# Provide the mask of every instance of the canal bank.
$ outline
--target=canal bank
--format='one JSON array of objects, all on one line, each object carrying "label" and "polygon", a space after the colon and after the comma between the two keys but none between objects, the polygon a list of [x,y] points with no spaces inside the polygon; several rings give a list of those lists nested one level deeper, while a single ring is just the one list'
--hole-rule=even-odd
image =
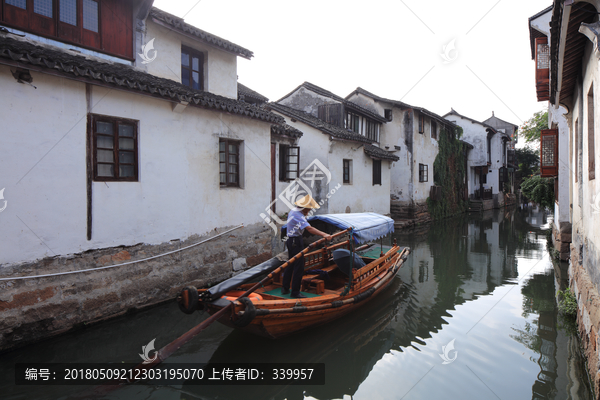
[{"label": "canal bank", "polygon": [[88,251],[63,257],[51,257],[29,263],[2,266],[2,279],[0,283],[0,351],[5,351],[106,320],[172,300],[184,286],[207,287],[222,281],[243,270],[272,258],[272,249],[281,247],[269,228],[262,223],[246,226],[240,225],[216,230],[204,236],[194,235],[185,240],[175,240],[157,245],[140,244]]},{"label": "canal bank", "polygon": [[[187,363],[198,366],[209,363],[263,362],[320,362],[326,366],[325,386],[198,386],[188,382],[165,386],[136,385],[124,388],[107,398],[146,399],[150,398],[261,399],[307,398],[312,399],[409,399],[438,398],[592,399],[576,337],[560,327],[555,295],[560,286],[546,247],[545,222],[532,212],[512,209],[469,214],[431,223],[428,229],[398,232],[395,236],[400,245],[411,247],[412,253],[389,289],[355,313],[314,330],[275,341],[261,338],[214,324],[175,353],[166,363]],[[141,362],[139,351],[153,339],[158,349],[207,317],[203,314],[183,315],[172,302],[154,308],[6,353],[0,361],[0,376],[5,377],[0,389],[6,399],[30,398],[57,399],[80,395],[88,387],[37,387],[15,386],[12,380],[14,364],[18,362]]]}]

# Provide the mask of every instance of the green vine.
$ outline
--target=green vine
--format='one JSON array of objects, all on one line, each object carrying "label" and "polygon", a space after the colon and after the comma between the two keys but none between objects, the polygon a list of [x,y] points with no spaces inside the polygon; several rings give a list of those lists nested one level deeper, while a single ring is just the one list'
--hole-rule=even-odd
[{"label": "green vine", "polygon": [[437,200],[427,199],[428,210],[433,220],[441,219],[466,212],[468,205],[468,200],[463,198],[465,190],[465,144],[459,140],[462,134],[462,128],[458,127],[454,132],[450,131],[445,128],[441,130],[438,142],[439,152],[434,162],[434,184],[442,187],[442,194],[441,199]]}]

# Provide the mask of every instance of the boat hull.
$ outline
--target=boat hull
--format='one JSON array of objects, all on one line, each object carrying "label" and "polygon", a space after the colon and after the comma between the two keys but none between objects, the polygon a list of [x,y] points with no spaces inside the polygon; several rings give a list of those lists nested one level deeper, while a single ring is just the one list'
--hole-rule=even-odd
[{"label": "boat hull", "polygon": [[[341,292],[336,294],[329,294],[317,297],[298,299],[267,300],[252,302],[258,312],[248,325],[240,327],[238,323],[240,314],[246,308],[238,301],[234,301],[231,313],[223,315],[218,321],[225,325],[257,335],[276,339],[320,325],[330,322],[354,311],[386,289],[389,285],[404,261],[399,254],[396,254],[383,263],[379,271],[358,287],[354,285],[352,290],[346,296],[341,296]],[[211,315],[221,310],[224,305],[209,304],[205,307]],[[269,312],[265,315],[260,315],[262,312]]]}]

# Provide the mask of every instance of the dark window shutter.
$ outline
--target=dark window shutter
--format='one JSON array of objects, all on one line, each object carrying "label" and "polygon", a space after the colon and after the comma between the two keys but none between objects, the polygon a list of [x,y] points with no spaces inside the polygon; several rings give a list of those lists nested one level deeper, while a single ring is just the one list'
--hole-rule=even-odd
[{"label": "dark window shutter", "polygon": [[381,160],[373,160],[373,185],[377,184],[381,185]]},{"label": "dark window shutter", "polygon": [[279,148],[279,181],[285,181],[286,179],[286,157],[288,146],[280,143]]},{"label": "dark window shutter", "polygon": [[324,104],[318,106],[318,118],[326,122],[336,126],[341,126],[342,118],[341,120],[342,113],[341,104]]}]

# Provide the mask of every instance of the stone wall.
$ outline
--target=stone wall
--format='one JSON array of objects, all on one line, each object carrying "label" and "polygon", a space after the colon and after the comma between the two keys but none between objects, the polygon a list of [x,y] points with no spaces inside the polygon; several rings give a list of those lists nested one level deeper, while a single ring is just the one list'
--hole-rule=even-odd
[{"label": "stone wall", "polygon": [[595,398],[600,400],[600,340],[598,336],[600,329],[600,297],[597,288],[594,284],[592,278],[588,272],[589,267],[597,272],[599,265],[593,265],[594,263],[589,255],[595,253],[588,248],[584,250],[584,246],[587,247],[590,243],[582,243],[578,245],[579,240],[576,240],[571,246],[571,263],[569,270],[570,285],[574,292],[577,300],[578,308],[577,322],[579,328],[579,332],[591,380],[595,389]]},{"label": "stone wall", "polygon": [[396,228],[403,228],[423,224],[431,221],[431,217],[426,203],[420,204],[403,204],[399,202],[391,201],[391,218],[394,219]]},{"label": "stone wall", "polygon": [[566,222],[561,223],[559,229],[554,221],[552,224],[552,242],[555,249],[559,251],[560,255],[560,260],[565,261],[569,259],[570,254],[571,236],[572,228],[570,223]]},{"label": "stone wall", "polygon": [[[173,299],[184,286],[191,285],[201,288],[212,285],[230,277],[236,272],[261,263],[272,257],[273,231],[263,224],[255,224],[237,229],[200,245],[148,261],[94,271],[31,279],[0,281],[0,351],[9,349],[62,333],[81,326],[117,316]],[[184,241],[177,240],[157,245],[141,244],[87,251],[79,254],[47,258],[34,262],[0,267],[0,277],[43,275],[109,266],[148,258],[186,247],[227,231],[232,227],[217,230],[206,236],[193,236]]]}]

